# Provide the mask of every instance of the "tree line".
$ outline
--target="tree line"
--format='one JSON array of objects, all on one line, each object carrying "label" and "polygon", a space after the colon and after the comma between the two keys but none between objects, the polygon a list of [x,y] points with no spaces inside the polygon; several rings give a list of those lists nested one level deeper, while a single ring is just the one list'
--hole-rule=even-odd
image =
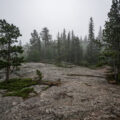
[{"label": "tree line", "polygon": [[101,51],[101,48],[99,44],[98,43],[102,42],[103,32],[102,33],[102,28],[100,27],[99,33],[97,37],[98,38],[95,38],[94,31],[94,27],[93,18],[90,18],[89,29],[89,33],[88,38],[86,35],[84,39],[80,38],[74,34],[74,31],[72,31],[66,32],[65,28],[62,33],[60,33],[58,32],[56,40],[53,40],[48,28],[47,27],[43,28],[41,32],[37,32],[37,30],[33,30],[33,31],[31,34],[30,43],[24,46],[25,54],[26,61],[31,62],[41,62],[39,61],[54,62],[58,63],[65,62],[70,63],[78,65],[84,65],[97,64],[100,62],[99,59],[99,55]]}]

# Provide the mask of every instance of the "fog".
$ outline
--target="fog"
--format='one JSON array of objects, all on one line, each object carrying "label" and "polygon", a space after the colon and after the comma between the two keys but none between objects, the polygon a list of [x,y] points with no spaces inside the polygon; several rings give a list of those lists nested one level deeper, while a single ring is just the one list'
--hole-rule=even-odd
[{"label": "fog", "polygon": [[29,42],[30,37],[30,33],[34,30],[32,29],[36,29],[40,32],[43,27],[48,27],[50,31],[50,32],[53,36],[54,40],[58,31],[61,32],[65,27],[67,30],[74,30],[74,31],[79,37],[81,36],[85,37],[84,36],[88,34],[88,30],[89,18],[93,16],[95,27],[95,34],[97,35],[100,26],[104,27],[105,20],[107,20],[107,14],[109,11],[111,4],[111,0],[0,0],[0,19],[6,19],[8,23],[12,23],[19,27],[22,35],[21,39],[23,43]]}]

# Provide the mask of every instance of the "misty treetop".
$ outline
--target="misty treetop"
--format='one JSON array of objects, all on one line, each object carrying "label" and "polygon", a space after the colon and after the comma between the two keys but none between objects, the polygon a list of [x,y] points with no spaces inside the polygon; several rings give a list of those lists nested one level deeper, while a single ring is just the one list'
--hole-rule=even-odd
[{"label": "misty treetop", "polygon": [[61,33],[58,32],[57,37],[55,40],[53,40],[48,28],[46,27],[42,29],[42,31],[33,30],[33,31],[31,34],[30,43],[26,45],[25,45],[24,49],[25,51],[25,55],[26,61],[33,62],[54,62],[58,63],[65,62],[74,64],[79,65],[85,65],[96,64],[100,62],[99,60],[99,56],[101,51],[101,49],[99,46],[97,41],[102,41],[102,29],[100,26],[100,30],[98,35],[95,39],[94,30],[94,23],[92,18],[90,18],[89,31],[89,35],[84,37],[84,41],[81,36],[80,38],[74,34],[74,31],[68,31],[67,33],[66,29],[63,29],[63,32]]},{"label": "misty treetop", "polygon": [[97,37],[98,38],[95,38],[94,29],[94,25],[93,18],[90,18],[89,28],[88,43],[87,49],[86,52],[86,58],[89,64],[93,65],[96,64],[97,64],[101,61],[99,59],[101,51],[101,47],[100,46],[102,42],[102,30],[101,26]]},{"label": "misty treetop", "polygon": [[[69,62],[77,64],[80,64],[80,60],[82,60],[82,47],[80,39],[76,36],[75,36],[73,32],[68,32],[67,34],[65,29],[64,29],[62,34],[58,33],[57,38],[56,40],[52,40],[50,35],[49,32],[48,28],[43,28],[42,32],[39,33],[39,35],[35,29],[31,35],[31,37],[30,42],[28,47],[27,52],[26,60],[29,61],[39,62],[42,61],[53,61],[60,62],[64,61],[65,62]],[[36,45],[34,44],[35,42],[36,44]],[[31,42],[32,39],[32,44]]]}]

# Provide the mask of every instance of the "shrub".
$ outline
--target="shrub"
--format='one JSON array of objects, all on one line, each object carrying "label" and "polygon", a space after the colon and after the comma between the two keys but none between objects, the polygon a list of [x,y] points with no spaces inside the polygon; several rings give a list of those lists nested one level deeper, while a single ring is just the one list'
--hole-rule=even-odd
[{"label": "shrub", "polygon": [[39,81],[42,81],[43,76],[41,71],[40,70],[36,70],[36,73],[38,77]]}]

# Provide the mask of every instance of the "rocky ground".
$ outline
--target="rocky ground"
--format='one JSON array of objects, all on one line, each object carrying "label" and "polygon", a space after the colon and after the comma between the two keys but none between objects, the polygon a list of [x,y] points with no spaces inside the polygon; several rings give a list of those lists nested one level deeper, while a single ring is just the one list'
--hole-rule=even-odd
[{"label": "rocky ground", "polygon": [[93,70],[88,68],[75,66],[71,68],[62,68],[54,66],[54,65],[38,63],[27,63],[22,66],[20,71],[13,74],[11,77],[30,77],[34,78],[36,76],[35,73],[36,69],[38,69],[42,72],[44,76],[44,80],[56,80],[61,79],[62,84],[59,86],[54,86],[44,90],[42,89],[47,87],[44,85],[40,86],[40,85],[33,86],[38,94],[37,96],[24,100],[22,98],[16,97],[2,97],[2,93],[4,93],[4,89],[0,91],[0,120],[120,120],[120,86],[109,84],[107,82],[104,75],[106,68],[96,69],[98,70]]}]

